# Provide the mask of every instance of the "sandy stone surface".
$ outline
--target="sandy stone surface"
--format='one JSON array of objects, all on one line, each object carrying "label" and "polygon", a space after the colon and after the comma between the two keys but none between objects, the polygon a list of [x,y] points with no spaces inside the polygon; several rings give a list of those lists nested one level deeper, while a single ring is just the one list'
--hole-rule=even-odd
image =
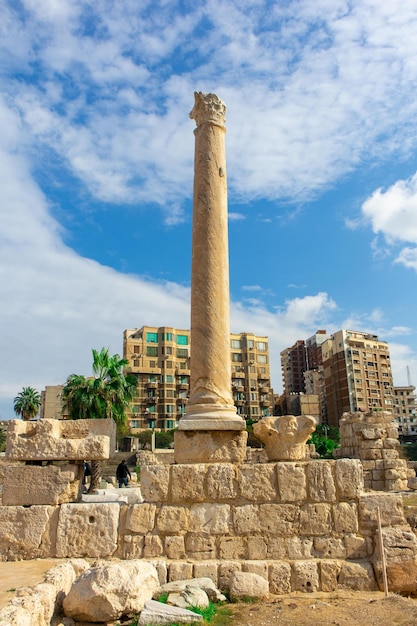
[{"label": "sandy stone surface", "polygon": [[253,604],[249,603],[230,604],[233,612],[233,626],[346,626],[417,626],[417,599],[403,597],[390,593],[386,598],[382,592],[362,592],[340,591],[327,594],[320,593],[308,594],[294,593],[283,596],[274,596],[265,601]]}]

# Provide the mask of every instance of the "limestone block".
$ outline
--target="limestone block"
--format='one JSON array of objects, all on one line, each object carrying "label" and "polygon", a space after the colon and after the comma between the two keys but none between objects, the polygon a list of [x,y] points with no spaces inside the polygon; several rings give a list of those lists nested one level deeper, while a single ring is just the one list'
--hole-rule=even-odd
[{"label": "limestone block", "polygon": [[246,558],[246,542],[243,538],[239,537],[224,537],[220,539],[219,546],[219,558],[227,560],[240,559]]},{"label": "limestone block", "polygon": [[313,561],[297,561],[292,563],[291,587],[293,591],[310,592],[314,592],[319,590],[319,577],[318,564]]},{"label": "limestone block", "polygon": [[244,465],[239,468],[238,473],[239,492],[242,498],[254,502],[258,502],[277,501],[278,497],[277,492],[277,481],[275,464],[255,464],[253,465]]},{"label": "limestone block", "polygon": [[193,578],[210,578],[213,582],[213,584],[217,586],[218,572],[217,574],[218,568],[218,562],[207,562],[203,563],[195,563],[193,567]]},{"label": "limestone block", "polygon": [[315,537],[313,542],[314,548],[314,555],[320,558],[335,559],[342,559],[346,558],[346,550],[344,542],[341,538],[333,537],[325,537],[321,536],[319,537]]},{"label": "limestone block", "polygon": [[42,466],[25,465],[19,466],[6,466],[4,473],[4,480],[2,498],[3,505],[37,505],[47,504],[54,505],[66,502],[76,502],[81,499],[81,489],[82,467],[75,464],[66,464],[58,466],[54,465]]},{"label": "limestone block", "polygon": [[380,508],[381,526],[390,526],[401,525],[406,523],[404,515],[402,499],[400,495],[388,493],[380,493],[376,494],[364,494],[359,497],[359,517],[360,527],[366,530],[374,531],[377,526],[377,508]]},{"label": "limestone block", "polygon": [[372,460],[367,460],[369,461],[364,460],[362,463],[363,469],[365,471],[370,470],[374,470],[376,467],[376,461]]},{"label": "limestone block", "polygon": [[381,449],[384,447],[382,439],[375,439],[371,440],[368,440],[362,441],[360,445],[361,449],[361,450],[374,449]]},{"label": "limestone block", "polygon": [[143,504],[136,504],[129,506],[126,518],[126,530],[135,533],[145,534],[153,530],[155,523],[156,506],[153,504],[145,503]]},{"label": "limestone block", "polygon": [[209,533],[214,535],[223,534],[229,534],[231,527],[231,506],[224,504],[206,504],[195,504],[190,507],[190,517],[189,528],[190,532],[199,533]]},{"label": "limestone block", "polygon": [[269,583],[267,579],[255,573],[245,572],[246,571],[238,572],[237,571],[232,573],[230,579],[229,590],[231,601],[246,598],[264,598],[268,596],[269,592]]},{"label": "limestone block", "polygon": [[385,451],[378,449],[362,449],[362,447],[359,451],[359,458],[363,460],[374,460],[381,459],[383,458],[382,453]]},{"label": "limestone block", "polygon": [[[397,562],[387,564],[386,569],[388,588],[392,593],[411,594],[415,594],[417,590],[417,561],[414,559]],[[381,591],[384,589],[383,582],[383,577],[380,563],[378,561],[374,566],[379,587]]]},{"label": "limestone block", "polygon": [[190,585],[181,590],[182,591],[168,593],[167,604],[177,607],[185,609],[190,606],[196,606],[202,608],[207,608],[209,604],[209,598],[204,590],[196,586]]},{"label": "limestone block", "polygon": [[306,504],[301,507],[300,514],[300,535],[310,535],[314,536],[321,535],[325,535],[332,531],[332,523],[331,508],[329,504],[323,503],[318,503],[314,504]]},{"label": "limestone block", "polygon": [[289,504],[262,504],[259,508],[260,527],[262,531],[266,532],[270,535],[292,536],[298,534],[299,528],[300,506]]},{"label": "limestone block", "polygon": [[68,594],[63,601],[63,608],[66,615],[72,617],[77,621],[105,622],[118,619],[122,616],[133,616],[143,609],[145,602],[151,598],[159,586],[159,582],[156,570],[152,565],[141,560],[133,560],[118,562],[101,562],[77,578]]},{"label": "limestone block", "polygon": [[395,480],[385,480],[385,490],[390,491],[400,491],[407,490],[407,480],[402,480],[399,479]]},{"label": "limestone block", "polygon": [[193,566],[192,563],[180,562],[173,562],[169,564],[169,573],[168,577],[170,582],[179,581],[183,581],[191,579]]},{"label": "limestone block", "polygon": [[278,485],[279,498],[281,502],[301,502],[306,499],[307,495],[305,470],[306,464],[299,464],[291,462],[281,462],[276,464]]},{"label": "limestone block", "polygon": [[129,535],[124,535],[123,540],[123,558],[128,559],[132,559],[141,558],[143,553],[144,537],[136,535],[135,536]]},{"label": "limestone block", "polygon": [[365,561],[357,562],[343,561],[345,562],[341,562],[341,569],[338,578],[338,588],[345,589],[350,589],[356,591],[375,591],[378,589],[375,578],[373,569],[370,563]]},{"label": "limestone block", "polygon": [[382,481],[370,481],[369,488],[375,491],[385,491],[386,489],[386,485],[385,480],[380,480]]},{"label": "limestone block", "polygon": [[57,558],[80,557],[102,558],[114,555],[117,549],[118,532],[120,505],[116,503],[101,503],[87,504],[62,504],[59,511],[56,544],[56,554]]},{"label": "limestone block", "polygon": [[261,560],[266,558],[267,554],[267,545],[264,539],[261,537],[248,536],[247,541],[247,551],[248,559],[255,560]]},{"label": "limestone block", "polygon": [[165,553],[169,559],[176,560],[185,559],[186,557],[184,537],[182,536],[166,536],[165,539]]},{"label": "limestone block", "polygon": [[218,576],[219,574],[219,588],[222,590],[228,590],[230,583],[230,578],[233,572],[238,571],[242,571],[242,563],[234,561],[224,561],[219,564]]},{"label": "limestone block", "polygon": [[306,472],[307,478],[308,492],[311,500],[315,502],[333,502],[336,498],[336,492],[332,474],[332,465],[330,462],[322,461],[313,461],[308,463]]},{"label": "limestone block", "polygon": [[155,465],[153,466],[145,466],[141,468],[141,490],[143,498],[145,502],[155,502],[157,503],[166,501],[168,496],[169,482],[169,466],[161,465]]},{"label": "limestone block", "polygon": [[236,476],[236,470],[235,465],[223,463],[217,463],[209,465],[207,473],[207,493],[209,498],[217,502],[225,500],[235,499],[238,491]]},{"label": "limestone block", "polygon": [[257,574],[262,577],[266,580],[268,580],[268,563],[263,560],[250,560],[248,561],[244,561],[242,565],[242,572],[248,572]]},{"label": "limestone block", "polygon": [[201,623],[203,620],[202,616],[189,610],[169,605],[154,600],[150,600],[145,603],[144,608],[141,612],[139,617],[138,626],[146,626],[150,624],[154,624],[189,623]]},{"label": "limestone block", "polygon": [[[386,527],[382,529],[382,533],[384,549],[387,562],[400,561],[407,561],[417,557],[417,537],[410,529]],[[379,542],[376,547],[375,555],[379,560]]]},{"label": "limestone block", "polygon": [[323,559],[320,562],[320,572],[321,590],[324,592],[331,592],[336,590],[338,582],[337,581],[339,573],[340,573],[341,565],[338,561],[334,560],[327,561]]},{"label": "limestone block", "polygon": [[356,533],[358,530],[358,508],[356,503],[350,502],[341,502],[333,505],[333,515],[335,532],[343,534],[350,533]]},{"label": "limestone block", "polygon": [[145,558],[153,558],[158,557],[164,554],[164,550],[161,538],[157,535],[147,535],[144,537],[143,556]]},{"label": "limestone block", "polygon": [[26,508],[19,506],[0,506],[0,560],[15,560],[41,558],[51,556],[51,547],[48,541],[50,522],[54,511],[54,507],[43,505],[37,505]]},{"label": "limestone block", "polygon": [[304,560],[312,557],[312,553],[313,543],[312,539],[305,537],[291,537],[286,540],[286,547],[287,557],[292,560]]},{"label": "limestone block", "polygon": [[338,492],[341,499],[350,499],[355,498],[363,491],[363,472],[361,462],[355,459],[340,459],[336,461],[335,478]]},{"label": "limestone block", "polygon": [[159,532],[172,534],[177,533],[183,533],[187,531],[190,521],[190,511],[188,507],[163,505],[159,511],[156,522],[156,526]]},{"label": "limestone block", "polygon": [[235,506],[233,513],[233,523],[236,533],[241,535],[250,534],[259,531],[259,507],[256,505],[245,505],[241,506]]},{"label": "limestone block", "polygon": [[291,593],[291,567],[289,563],[283,562],[278,562],[270,565],[269,570],[269,576],[270,592],[277,595]]},{"label": "limestone block", "polygon": [[384,441],[384,447],[387,448],[393,448],[391,449],[397,448],[400,444],[399,440],[395,438],[391,438],[387,437]]},{"label": "limestone block", "polygon": [[393,449],[383,449],[382,452],[382,458],[385,459],[398,459],[399,455],[398,451]]},{"label": "limestone block", "polygon": [[373,470],[371,474],[371,477],[372,481],[380,481],[385,480],[385,470]]},{"label": "limestone block", "polygon": [[268,537],[267,552],[268,559],[279,560],[287,558],[287,543],[285,537]]},{"label": "limestone block", "polygon": [[[190,578],[172,580],[163,585],[154,596],[154,598],[159,598],[167,593],[180,592],[188,588],[200,588],[206,593],[210,601],[217,602],[226,600],[216,585],[210,577],[198,577]],[[184,572],[189,568],[184,568],[184,564],[179,564]]]},{"label": "limestone block", "polygon": [[366,440],[371,440],[380,439],[382,438],[384,434],[384,430],[383,429],[375,428],[366,428],[361,431],[362,438]]},{"label": "limestone block", "polygon": [[175,445],[174,450],[175,462],[179,464],[194,463],[210,463],[217,462],[242,463],[245,459],[246,455],[247,433],[245,430],[237,431],[207,431],[183,430],[175,432]]},{"label": "limestone block", "polygon": [[346,550],[346,559],[363,559],[372,554],[373,550],[373,546],[371,538],[367,538],[354,535],[348,535],[344,537],[344,542]]},{"label": "limestone block", "polygon": [[201,502],[205,500],[204,486],[208,465],[202,463],[200,464],[176,465],[171,466],[172,494],[172,501],[181,503],[184,502]]},{"label": "limestone block", "polygon": [[197,534],[189,533],[186,537],[186,551],[190,558],[197,560],[206,560],[215,559],[217,555],[216,552],[216,538],[206,533]]},{"label": "limestone block", "polygon": [[155,567],[155,568],[157,572],[160,585],[164,585],[167,582],[168,574],[167,564],[165,559],[157,559],[153,560],[149,560],[148,562]]},{"label": "limestone block", "polygon": [[40,419],[36,421],[10,420],[8,426],[6,446],[6,458],[20,460],[103,460],[114,456],[116,427],[114,420],[110,419],[97,420],[93,419],[69,420]]}]

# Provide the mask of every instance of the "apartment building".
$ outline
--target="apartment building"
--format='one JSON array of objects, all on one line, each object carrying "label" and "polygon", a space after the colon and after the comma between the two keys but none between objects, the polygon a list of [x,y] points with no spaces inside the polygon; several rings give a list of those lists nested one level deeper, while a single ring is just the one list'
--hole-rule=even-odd
[{"label": "apartment building", "polygon": [[[137,394],[129,418],[132,430],[151,429],[169,430],[178,426],[178,421],[185,412],[190,390],[190,331],[171,327],[158,327],[144,326],[140,328],[125,330],[123,336],[123,357],[129,361],[128,372],[137,376],[138,380]],[[247,419],[252,418],[257,419],[272,412],[273,394],[270,384],[269,350],[267,337],[260,337],[247,333],[231,334],[231,379],[233,398],[238,413]]]},{"label": "apartment building", "polygon": [[338,426],[340,418],[344,412],[379,410],[386,410],[393,411],[394,401],[393,381],[390,360],[390,356],[387,342],[380,341],[376,335],[362,332],[347,330],[340,330],[335,333],[322,344],[323,370],[326,398],[327,422],[333,426]]},{"label": "apartment building", "polygon": [[396,386],[393,388],[394,396],[394,421],[398,428],[399,435],[405,437],[417,437],[417,399],[415,391],[415,386],[411,385],[405,386]]},{"label": "apartment building", "polygon": [[280,353],[284,392],[286,396],[296,393],[305,393],[305,386],[304,373],[307,369],[307,358],[305,342],[304,340],[299,340],[291,347],[287,348]]}]

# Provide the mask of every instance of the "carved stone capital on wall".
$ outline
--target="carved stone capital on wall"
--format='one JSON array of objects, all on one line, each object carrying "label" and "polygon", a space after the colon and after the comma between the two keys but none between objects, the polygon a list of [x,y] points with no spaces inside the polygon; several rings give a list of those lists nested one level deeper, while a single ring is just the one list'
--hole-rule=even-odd
[{"label": "carved stone capital on wall", "polygon": [[207,94],[202,92],[194,92],[195,99],[195,103],[193,108],[189,115],[191,119],[195,119],[197,128],[206,122],[212,122],[223,127],[225,126],[226,121],[225,117],[226,109],[225,103],[216,95],[211,93]]},{"label": "carved stone capital on wall", "polygon": [[264,443],[267,455],[270,461],[294,461],[306,459],[308,450],[306,444],[311,434],[316,428],[316,419],[312,416],[300,416],[287,415],[279,417],[263,418],[258,422],[254,424],[253,431],[256,437]]}]

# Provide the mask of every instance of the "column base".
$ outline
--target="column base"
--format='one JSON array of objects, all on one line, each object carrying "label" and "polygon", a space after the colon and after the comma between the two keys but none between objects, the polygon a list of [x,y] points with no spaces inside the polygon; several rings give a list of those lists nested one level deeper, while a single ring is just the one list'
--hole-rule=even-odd
[{"label": "column base", "polygon": [[232,463],[241,463],[245,461],[246,457],[247,431],[234,431],[230,430],[207,430],[209,431],[181,430],[177,431],[174,435],[174,457],[175,463],[181,464],[192,463],[211,463],[215,462]]}]

